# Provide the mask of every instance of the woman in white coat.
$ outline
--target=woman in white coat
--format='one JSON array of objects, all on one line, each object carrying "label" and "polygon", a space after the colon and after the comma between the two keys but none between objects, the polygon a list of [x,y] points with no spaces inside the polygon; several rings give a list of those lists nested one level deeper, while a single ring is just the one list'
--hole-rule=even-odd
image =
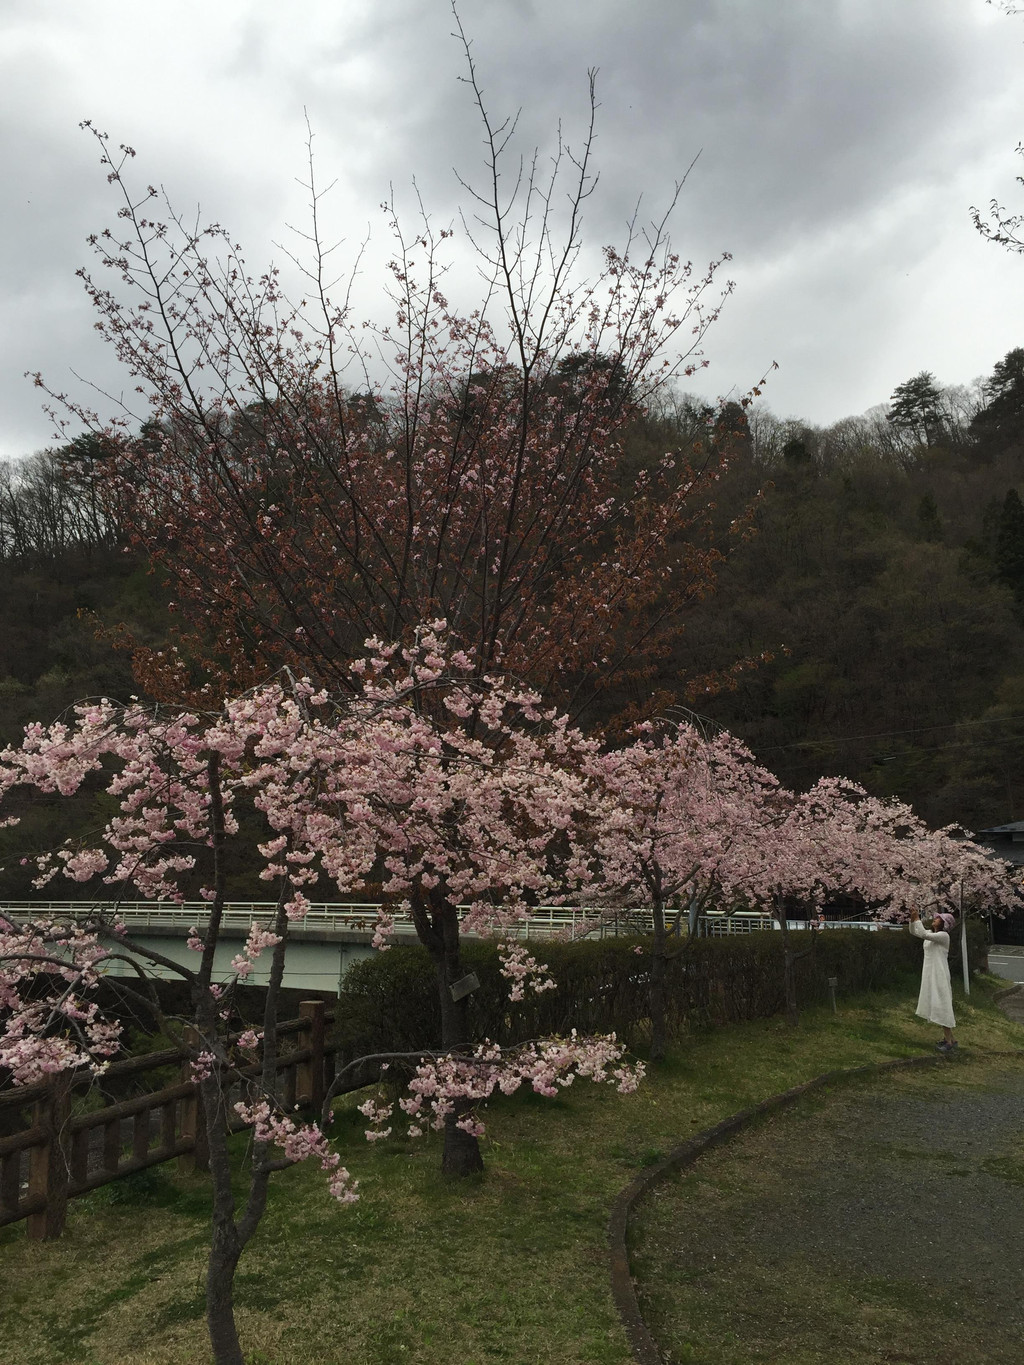
[{"label": "woman in white coat", "polygon": [[940,1051],[951,1052],[958,1047],[952,1032],[956,1021],[953,1013],[951,981],[948,963],[950,933],[955,923],[953,915],[947,913],[934,915],[931,932],[923,927],[917,910],[912,910],[910,917],[910,933],[923,940],[924,957],[921,986],[915,1014],[943,1028],[944,1038],[936,1045]]}]

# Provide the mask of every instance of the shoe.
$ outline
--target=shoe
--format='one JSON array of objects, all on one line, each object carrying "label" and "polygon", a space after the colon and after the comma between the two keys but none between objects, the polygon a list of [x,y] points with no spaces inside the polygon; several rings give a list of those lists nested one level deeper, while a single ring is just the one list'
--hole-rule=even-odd
[{"label": "shoe", "polygon": [[954,1040],[951,1044],[944,1041],[940,1041],[936,1046],[938,1051],[948,1054],[958,1050],[958,1043]]}]

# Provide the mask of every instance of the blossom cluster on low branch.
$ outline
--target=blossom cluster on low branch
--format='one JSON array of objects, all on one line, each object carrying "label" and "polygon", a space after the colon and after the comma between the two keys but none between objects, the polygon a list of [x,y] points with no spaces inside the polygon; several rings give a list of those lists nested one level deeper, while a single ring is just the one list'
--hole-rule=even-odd
[{"label": "blossom cluster on low branch", "polygon": [[430,1058],[420,1062],[405,1088],[409,1093],[391,1102],[377,1095],[358,1107],[371,1124],[365,1135],[371,1142],[391,1136],[396,1107],[408,1120],[406,1131],[409,1137],[420,1137],[428,1127],[441,1131],[450,1115],[458,1112],[457,1126],[476,1138],[486,1130],[475,1108],[497,1092],[510,1096],[526,1083],[538,1094],[552,1098],[579,1078],[612,1085],[623,1095],[634,1092],[646,1073],[643,1062],[625,1063],[625,1050],[614,1035],[579,1037],[574,1029],[567,1039],[549,1038],[506,1050],[486,1040],[469,1053]]},{"label": "blossom cluster on low branch", "polygon": [[31,1084],[55,1073],[84,1066],[100,1072],[120,1045],[121,1024],[102,1018],[96,1001],[88,998],[98,981],[100,967],[107,953],[88,926],[38,919],[17,924],[0,914],[0,1067],[8,1069],[15,1084]]},{"label": "blossom cluster on low branch", "polygon": [[340,1156],[330,1148],[328,1139],[316,1123],[298,1124],[288,1116],[275,1113],[268,1102],[264,1100],[254,1104],[238,1101],[234,1106],[236,1112],[246,1124],[252,1126],[255,1142],[278,1146],[286,1161],[294,1164],[310,1158],[318,1160],[322,1170],[327,1173],[329,1191],[333,1197],[343,1204],[355,1203],[358,1198],[358,1183],[342,1165]]}]

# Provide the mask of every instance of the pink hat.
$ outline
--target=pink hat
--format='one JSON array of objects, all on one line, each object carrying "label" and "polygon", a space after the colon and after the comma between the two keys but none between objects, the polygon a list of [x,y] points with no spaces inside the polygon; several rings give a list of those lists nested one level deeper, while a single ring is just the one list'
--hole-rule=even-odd
[{"label": "pink hat", "polygon": [[955,926],[955,916],[949,913],[939,913],[937,916],[942,922],[946,931],[951,933]]}]

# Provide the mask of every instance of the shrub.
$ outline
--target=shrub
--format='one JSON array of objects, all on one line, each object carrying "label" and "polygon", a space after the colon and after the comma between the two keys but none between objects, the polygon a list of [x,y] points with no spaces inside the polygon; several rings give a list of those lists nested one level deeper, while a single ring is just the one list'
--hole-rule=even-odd
[{"label": "shrub", "polygon": [[[648,971],[650,940],[638,937],[618,937],[572,943],[548,942],[536,950],[559,987],[510,1006],[494,943],[467,943],[462,950],[463,970],[477,974],[481,986],[470,998],[470,1022],[474,1038],[489,1038],[504,1045],[551,1034],[613,1032],[634,1046],[645,1042],[649,1025]],[[783,944],[778,931],[678,942],[667,969],[669,1025],[676,1032],[772,1016],[783,1009]],[[434,968],[424,948],[404,945],[355,963],[346,977],[337,1012],[337,1031],[343,1059],[380,1051],[407,1051],[440,1045],[440,1019]],[[906,982],[909,992],[921,966],[921,945],[906,932],[845,930],[791,933],[793,948],[811,950],[796,964],[800,1004],[826,1003],[829,977],[835,977],[840,995]],[[969,924],[971,960],[981,965],[988,945],[984,924]],[[959,940],[949,958],[955,973],[959,964]]]}]

